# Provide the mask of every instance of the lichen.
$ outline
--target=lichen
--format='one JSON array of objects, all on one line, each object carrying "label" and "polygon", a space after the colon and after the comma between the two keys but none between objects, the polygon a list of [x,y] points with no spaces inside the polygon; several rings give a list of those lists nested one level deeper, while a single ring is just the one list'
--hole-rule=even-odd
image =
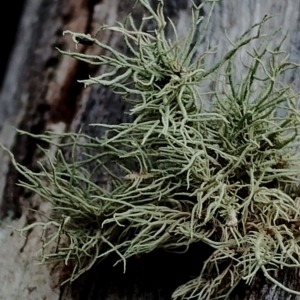
[{"label": "lichen", "polygon": [[[294,93],[291,87],[281,82],[281,74],[298,66],[288,61],[287,56],[281,49],[283,40],[274,49],[269,49],[269,42],[276,33],[261,37],[262,27],[269,17],[254,25],[242,35],[223,58],[212,66],[207,66],[205,58],[211,54],[211,48],[198,55],[197,50],[204,41],[206,30],[216,1],[204,1],[201,5],[193,7],[191,28],[184,40],[177,38],[175,25],[163,16],[163,1],[158,1],[157,11],[153,10],[147,0],[139,0],[148,14],[138,28],[130,15],[124,23],[117,26],[104,26],[99,29],[120,32],[130,53],[125,55],[98,40],[96,36],[68,31],[75,43],[83,41],[106,50],[110,55],[99,56],[58,50],[63,54],[91,64],[110,66],[109,71],[97,77],[81,81],[86,85],[97,84],[109,86],[132,106],[133,122],[116,125],[92,124],[107,129],[103,137],[94,137],[81,133],[56,134],[51,131],[39,136],[21,132],[58,146],[56,157],[49,157],[47,164],[40,164],[40,172],[34,172],[13,161],[26,180],[18,184],[37,193],[54,206],[49,222],[31,224],[20,231],[28,230],[34,226],[42,226],[44,232],[41,253],[42,262],[62,261],[75,263],[70,280],[74,280],[111,252],[117,252],[126,270],[126,260],[133,255],[150,252],[158,248],[174,251],[196,242],[202,242],[212,247],[212,254],[206,261],[198,277],[177,288],[173,295],[173,299],[226,299],[242,279],[249,285],[259,270],[276,285],[291,293],[300,294],[282,285],[271,276],[271,270],[284,267],[299,268],[299,208],[298,187],[300,158],[297,148],[299,143],[300,113],[298,109],[299,95]],[[244,76],[237,76],[234,65],[236,53],[253,40],[262,41],[248,53],[252,63],[246,66]],[[175,40],[171,41],[164,35],[167,22],[173,27]],[[54,240],[57,244],[56,252],[48,254],[43,250]],[[99,174],[105,174],[108,183],[105,187],[95,181]],[[143,29],[146,22],[155,22],[157,30],[148,32]],[[203,5],[211,5],[206,19],[199,15]],[[48,226],[56,226],[56,232],[50,236],[45,235]],[[202,29],[195,45],[193,43],[198,25]],[[205,93],[200,90],[204,86],[212,86],[211,93]],[[202,103],[211,102],[211,110],[204,110]],[[278,116],[279,108],[286,113]]]}]

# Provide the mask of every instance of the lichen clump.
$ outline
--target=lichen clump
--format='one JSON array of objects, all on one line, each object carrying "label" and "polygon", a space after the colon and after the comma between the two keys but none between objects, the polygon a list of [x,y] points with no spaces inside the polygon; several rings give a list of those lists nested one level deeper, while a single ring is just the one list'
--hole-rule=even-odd
[{"label": "lichen clump", "polygon": [[[82,133],[70,133],[59,135],[50,132],[36,137],[59,147],[56,156],[43,165],[40,172],[33,172],[20,165],[15,164],[28,180],[21,185],[36,192],[54,205],[50,222],[29,225],[25,230],[40,224],[45,230],[52,224],[58,229],[52,236],[45,238],[43,249],[53,241],[57,242],[56,252],[49,254],[42,252],[42,261],[74,261],[74,269],[70,280],[74,280],[111,252],[116,252],[126,268],[126,259],[136,254],[147,253],[159,248],[175,250],[197,242],[202,242],[212,247],[212,254],[196,278],[179,287],[173,294],[174,299],[225,299],[242,279],[249,284],[260,269],[268,279],[291,293],[295,293],[272,278],[270,269],[285,267],[299,267],[299,201],[297,190],[300,157],[296,150],[299,140],[300,115],[297,103],[299,97],[290,87],[280,82],[280,75],[297,66],[287,61],[287,56],[280,49],[282,43],[273,49],[268,49],[272,34],[260,39],[262,27],[268,16],[247,30],[224,57],[213,66],[207,66],[206,58],[211,52],[209,48],[197,58],[199,45],[204,41],[206,29],[216,1],[206,1],[193,9],[191,28],[184,41],[178,39],[175,27],[169,19],[169,25],[174,27],[174,40],[170,41],[165,35],[166,20],[163,14],[163,2],[159,0],[157,10],[153,10],[147,0],[139,0],[147,12],[140,27],[129,16],[124,25],[104,26],[99,30],[117,31],[123,36],[130,55],[125,55],[89,35],[67,31],[76,43],[84,40],[107,51],[108,55],[95,56],[73,52],[62,53],[91,64],[109,66],[109,72],[82,81],[85,85],[100,84],[111,87],[132,105],[133,122],[116,125],[92,124],[106,128],[106,134],[101,137],[92,137]],[[249,53],[252,62],[247,65],[243,76],[236,76],[234,66],[237,51],[254,39],[262,42]],[[105,175],[109,183],[105,188],[94,181],[101,174]],[[207,20],[200,17],[202,5],[211,5]],[[144,29],[147,22],[156,23],[156,30],[149,32]],[[202,104],[209,101],[212,109],[205,111]],[[201,92],[204,86],[212,86],[211,93]],[[200,30],[196,45],[193,41],[199,26]],[[279,116],[278,108],[285,112]]]}]

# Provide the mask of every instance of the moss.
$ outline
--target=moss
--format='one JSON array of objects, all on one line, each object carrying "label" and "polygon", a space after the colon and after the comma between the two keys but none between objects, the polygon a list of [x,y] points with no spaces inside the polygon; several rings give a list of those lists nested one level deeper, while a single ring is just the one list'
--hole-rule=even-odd
[{"label": "moss", "polygon": [[[300,294],[283,286],[269,275],[272,268],[299,267],[299,202],[296,194],[300,159],[296,149],[299,142],[299,123],[298,97],[290,87],[280,82],[280,75],[298,66],[287,61],[287,56],[280,49],[282,41],[273,50],[267,47],[274,34],[264,36],[259,46],[250,53],[252,63],[246,67],[244,77],[235,80],[234,58],[238,50],[253,40],[260,40],[262,26],[270,18],[267,17],[247,30],[224,57],[212,67],[207,67],[205,61],[211,48],[194,60],[199,45],[202,41],[216,1],[206,1],[199,6],[194,5],[191,28],[184,41],[178,41],[174,25],[174,41],[167,40],[164,32],[166,21],[162,12],[163,3],[159,0],[157,11],[153,10],[147,0],[139,0],[148,13],[138,29],[129,15],[125,25],[103,26],[100,30],[120,31],[131,55],[126,56],[89,35],[67,31],[76,43],[84,42],[105,49],[111,55],[95,56],[73,52],[59,51],[64,54],[95,65],[108,65],[111,71],[82,81],[85,85],[96,84],[107,85],[122,95],[124,100],[132,104],[133,122],[116,125],[92,124],[107,129],[104,137],[93,137],[80,133],[57,134],[49,132],[35,137],[58,147],[57,155],[41,167],[40,172],[33,172],[15,163],[17,168],[26,178],[20,185],[36,192],[44,199],[53,204],[53,212],[49,222],[33,224],[21,230],[27,230],[34,226],[42,226],[45,233],[50,224],[58,229],[51,237],[43,236],[42,261],[73,261],[75,265],[70,280],[74,280],[111,252],[117,252],[126,270],[126,259],[137,254],[147,253],[159,248],[175,251],[200,241],[210,246],[213,252],[196,278],[179,287],[173,294],[173,298],[184,299],[195,297],[202,299],[226,298],[242,279],[249,284],[260,269],[271,282],[290,292]],[[155,22],[157,26],[154,32],[143,32],[143,27],[148,21]],[[211,5],[208,16],[205,20],[198,14],[203,5]],[[57,244],[56,252],[47,255],[43,251],[54,240]],[[197,44],[192,46],[197,27],[202,28]],[[106,185],[100,185],[95,180],[101,173],[106,179]],[[200,92],[204,85],[214,86],[210,94]],[[205,111],[202,104],[211,100],[211,111]],[[276,116],[278,108],[285,109],[284,117]]]}]

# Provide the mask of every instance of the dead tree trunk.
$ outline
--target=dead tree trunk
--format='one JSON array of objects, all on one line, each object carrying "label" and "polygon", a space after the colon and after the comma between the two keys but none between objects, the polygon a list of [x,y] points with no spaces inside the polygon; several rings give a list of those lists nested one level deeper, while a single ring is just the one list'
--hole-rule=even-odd
[{"label": "dead tree trunk", "polygon": [[[40,155],[35,140],[27,136],[16,134],[14,127],[37,134],[49,129],[59,132],[82,129],[86,133],[93,135],[100,135],[97,129],[89,127],[90,123],[119,123],[129,120],[123,113],[127,108],[118,97],[105,87],[97,86],[85,89],[77,80],[102,71],[59,54],[55,48],[66,49],[75,49],[72,41],[67,37],[62,36],[63,30],[69,29],[76,32],[93,33],[103,23],[112,24],[123,19],[130,12],[135,1],[131,0],[95,0],[27,0],[21,21],[15,46],[10,60],[0,96],[0,139],[14,154],[19,163],[31,167]],[[1,284],[0,299],[67,299],[95,300],[106,299],[169,299],[173,289],[193,275],[197,275],[198,266],[207,250],[197,244],[184,256],[159,252],[147,255],[139,259],[133,258],[129,263],[128,273],[124,275],[120,269],[112,267],[113,258],[109,258],[89,272],[86,277],[71,285],[59,286],[71,270],[60,264],[55,266],[36,265],[33,259],[40,246],[38,229],[29,232],[26,240],[21,239],[7,224],[19,228],[40,218],[40,213],[49,214],[50,208],[36,196],[28,193],[16,185],[17,180],[22,180],[9,161],[9,157],[0,149],[0,213],[2,219],[0,229],[0,280]],[[217,4],[207,35],[212,45],[218,45],[217,57],[231,47],[224,34],[225,30],[232,41],[252,24],[262,19],[265,14],[280,14],[266,24],[265,31],[272,31],[282,26],[284,32],[289,31],[285,47],[292,61],[299,62],[300,50],[299,22],[300,18],[300,2],[291,0],[267,0],[263,1],[251,0],[224,0]],[[234,299],[297,299],[294,295],[290,295],[271,284],[260,274],[250,286],[241,286],[236,290]],[[165,0],[165,14],[173,20],[183,36],[189,23],[191,4],[190,0]],[[298,270],[283,270],[278,272],[277,279],[292,289],[300,291],[300,275]],[[110,45],[126,51],[124,44],[115,35],[107,34],[99,37]],[[287,84],[295,81],[299,90],[299,71],[290,73],[286,79]],[[79,47],[82,53],[96,51],[84,45]],[[134,10],[134,17],[141,18],[141,11]]]}]

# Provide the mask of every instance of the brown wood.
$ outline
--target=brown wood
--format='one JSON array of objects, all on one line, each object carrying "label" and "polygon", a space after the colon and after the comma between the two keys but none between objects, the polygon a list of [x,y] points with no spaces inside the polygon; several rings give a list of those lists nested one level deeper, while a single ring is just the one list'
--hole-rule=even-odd
[{"label": "brown wood", "polygon": [[[48,129],[60,132],[82,128],[84,132],[93,135],[102,135],[97,127],[88,127],[90,123],[117,123],[129,120],[123,112],[128,109],[111,91],[104,87],[94,86],[86,89],[75,81],[100,72],[102,70],[60,55],[54,47],[66,50],[75,48],[69,36],[63,37],[62,32],[67,29],[80,32],[93,33],[102,23],[111,24],[123,20],[134,4],[135,0],[94,0],[27,0],[16,43],[0,96],[0,139],[14,154],[18,162],[32,167],[39,156],[36,141],[29,137],[16,134],[12,126],[34,133],[40,133]],[[186,256],[179,256],[158,252],[130,260],[128,273],[124,275],[118,267],[112,269],[113,257],[93,269],[87,276],[71,286],[67,285],[60,287],[60,283],[67,277],[69,270],[63,266],[37,266],[33,260],[36,252],[40,246],[40,230],[36,228],[28,234],[27,240],[22,239],[6,225],[12,225],[19,228],[41,218],[39,214],[28,209],[32,208],[49,215],[50,207],[37,197],[27,193],[15,184],[21,178],[9,162],[9,157],[0,149],[0,213],[2,219],[0,229],[0,280],[1,284],[0,299],[42,299],[65,300],[78,299],[84,300],[117,299],[170,299],[170,294],[173,289],[191,275],[197,275],[197,269],[208,249],[196,244]],[[207,33],[207,39],[214,45],[218,45],[218,53],[210,59],[215,60],[231,47],[224,35],[224,30],[233,41],[252,24],[262,19],[265,14],[280,14],[266,24],[263,32],[271,32],[281,25],[284,31],[290,30],[285,46],[291,60],[299,63],[300,49],[299,23],[300,17],[300,2],[293,0],[222,0],[217,6]],[[296,299],[295,295],[289,295],[265,280],[261,274],[255,278],[251,286],[243,286],[237,290],[234,299]],[[165,0],[165,13],[176,23],[181,36],[185,34],[189,25],[191,1],[187,0]],[[283,270],[278,273],[278,279],[289,287],[300,291],[300,275],[298,270]],[[126,51],[123,43],[117,36],[107,33],[100,37],[110,45]],[[295,88],[299,90],[299,70],[288,74],[285,78],[287,83],[296,82]],[[84,53],[93,52],[99,54],[99,50],[86,46],[79,46],[78,50]],[[140,18],[143,12],[138,9],[133,13],[136,19]],[[242,50],[241,59],[247,60],[246,52]]]}]

